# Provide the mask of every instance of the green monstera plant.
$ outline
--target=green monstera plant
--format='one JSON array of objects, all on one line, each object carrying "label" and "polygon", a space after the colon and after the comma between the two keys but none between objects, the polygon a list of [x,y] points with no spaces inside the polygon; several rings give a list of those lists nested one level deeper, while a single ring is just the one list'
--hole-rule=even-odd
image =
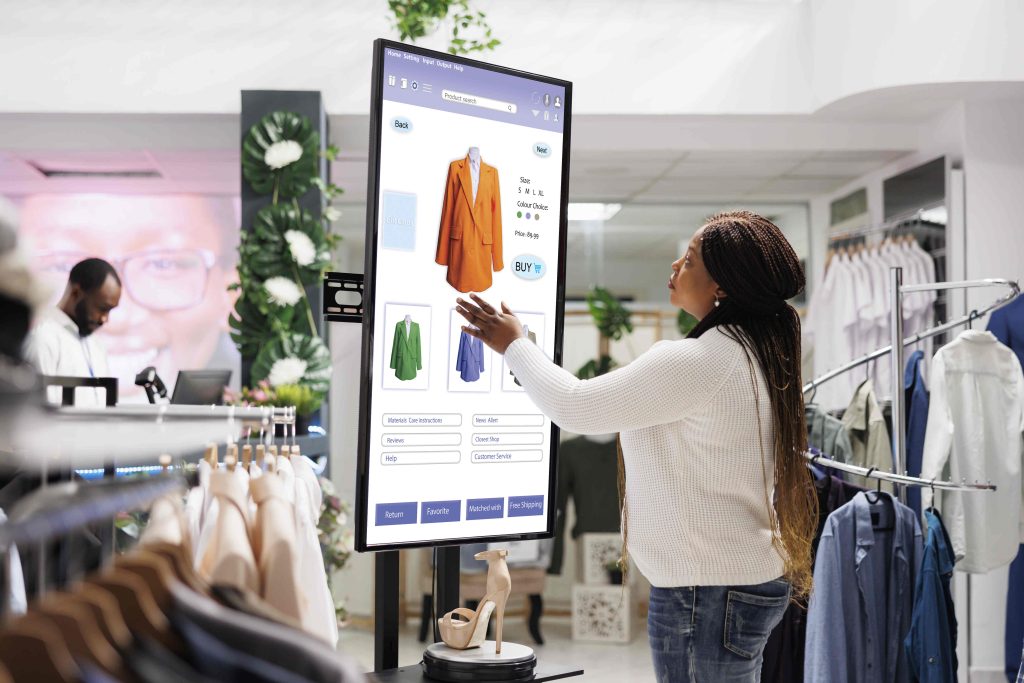
[{"label": "green monstera plant", "polygon": [[616,363],[610,355],[610,341],[622,339],[624,335],[633,331],[630,311],[609,291],[601,287],[594,287],[586,297],[589,311],[600,334],[600,356],[596,359],[591,359],[575,373],[582,379],[589,379],[606,373],[614,369]]},{"label": "green monstera plant", "polygon": [[318,286],[330,262],[330,251],[338,237],[330,233],[330,222],[338,217],[337,211],[328,205],[319,219],[299,207],[298,198],[316,186],[328,203],[342,191],[319,177],[319,157],[333,160],[338,150],[332,146],[321,154],[319,137],[307,118],[292,112],[275,111],[266,115],[247,132],[242,145],[242,175],[256,193],[271,196],[271,203],[256,214],[252,225],[242,232],[239,248],[239,281],[232,287],[240,292],[229,321],[232,339],[244,356],[254,358],[250,376],[254,386],[266,382],[271,388],[298,386],[304,389],[301,407],[306,414],[317,410],[328,390],[330,374],[330,354],[317,331],[314,314],[305,288]]}]

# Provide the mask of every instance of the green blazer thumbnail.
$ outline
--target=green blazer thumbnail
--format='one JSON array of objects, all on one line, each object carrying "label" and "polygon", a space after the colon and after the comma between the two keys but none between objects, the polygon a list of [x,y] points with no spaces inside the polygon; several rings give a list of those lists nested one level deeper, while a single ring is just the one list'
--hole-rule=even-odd
[{"label": "green blazer thumbnail", "polygon": [[420,330],[419,323],[411,322],[409,331],[406,330],[406,324],[405,320],[400,320],[395,327],[390,366],[395,372],[397,379],[404,381],[413,379],[417,376],[417,371],[422,369]]}]

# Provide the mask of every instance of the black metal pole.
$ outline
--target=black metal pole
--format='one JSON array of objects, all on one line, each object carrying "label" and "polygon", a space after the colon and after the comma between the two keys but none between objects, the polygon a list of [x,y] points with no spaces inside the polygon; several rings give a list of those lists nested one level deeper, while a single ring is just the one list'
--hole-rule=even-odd
[{"label": "black metal pole", "polygon": [[[459,606],[460,602],[459,586],[460,572],[460,546],[446,546],[437,548],[437,564],[436,571],[437,577],[436,596],[436,616],[440,617]],[[435,619],[433,624],[434,642],[440,642],[440,636]]]},{"label": "black metal pole", "polygon": [[374,614],[374,670],[378,672],[398,668],[399,592],[399,551],[385,551],[377,553],[375,557]]}]

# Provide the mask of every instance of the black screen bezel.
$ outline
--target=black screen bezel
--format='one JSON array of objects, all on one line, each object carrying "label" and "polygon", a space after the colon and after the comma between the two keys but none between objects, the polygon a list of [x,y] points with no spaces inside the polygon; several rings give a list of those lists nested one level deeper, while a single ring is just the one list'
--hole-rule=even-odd
[{"label": "black screen bezel", "polygon": [[432,58],[528,79],[564,88],[563,154],[560,204],[555,323],[554,363],[561,365],[564,325],[566,253],[572,94],[572,82],[511,69],[384,39],[376,39],[374,43],[372,75],[364,274],[362,344],[359,404],[360,411],[357,460],[355,545],[358,552],[378,552],[402,549],[458,545],[471,543],[517,541],[551,538],[554,533],[559,429],[552,421],[549,463],[549,481],[546,530],[541,532],[414,541],[394,544],[367,545],[367,529],[372,517],[368,511],[370,407],[374,377],[373,353],[375,310],[375,280],[377,272],[376,246],[378,241],[380,148],[382,129],[383,83],[383,68],[385,49],[390,48]]}]

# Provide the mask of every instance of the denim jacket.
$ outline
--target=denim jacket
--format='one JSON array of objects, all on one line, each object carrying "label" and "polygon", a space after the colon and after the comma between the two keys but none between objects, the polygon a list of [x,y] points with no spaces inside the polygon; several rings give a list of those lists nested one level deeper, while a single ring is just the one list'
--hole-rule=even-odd
[{"label": "denim jacket", "polygon": [[954,557],[951,544],[940,516],[931,509],[924,512],[927,531],[921,569],[917,579],[911,629],[904,643],[915,680],[924,683],[955,683],[957,676],[956,638],[957,628],[954,605],[950,592],[950,582],[954,565]]},{"label": "denim jacket", "polygon": [[911,673],[902,643],[911,625],[914,581],[921,557],[921,531],[916,518],[910,509],[884,493],[877,494],[891,502],[895,518],[894,527],[890,532],[873,529],[871,517],[872,506],[864,493],[858,493],[853,500],[830,515],[819,543],[814,574],[814,586],[809,605],[805,662],[805,680],[835,683],[904,683],[910,681]]}]

